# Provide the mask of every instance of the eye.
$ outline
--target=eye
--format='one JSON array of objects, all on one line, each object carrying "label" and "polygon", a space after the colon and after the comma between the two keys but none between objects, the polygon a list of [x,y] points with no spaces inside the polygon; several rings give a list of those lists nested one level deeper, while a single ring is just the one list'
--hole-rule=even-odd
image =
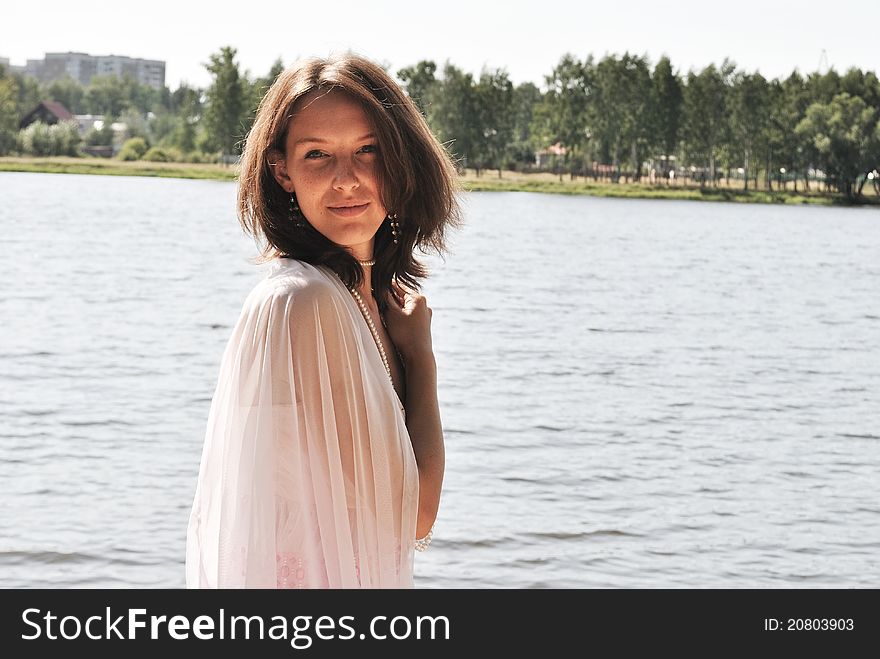
[{"label": "eye", "polygon": [[360,150],[361,152],[368,153],[375,153],[379,150],[378,149],[377,145],[373,144],[363,146]]},{"label": "eye", "polygon": [[306,153],[304,157],[307,159],[316,159],[320,158],[324,156],[323,152],[316,150],[311,150]]}]

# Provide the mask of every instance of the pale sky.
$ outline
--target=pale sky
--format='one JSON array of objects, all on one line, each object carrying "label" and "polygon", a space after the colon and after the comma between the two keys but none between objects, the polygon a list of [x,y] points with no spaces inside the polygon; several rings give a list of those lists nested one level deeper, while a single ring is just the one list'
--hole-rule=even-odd
[{"label": "pale sky", "polygon": [[648,55],[653,64],[664,53],[682,73],[731,57],[742,69],[759,71],[769,78],[786,76],[795,68],[811,73],[827,63],[841,72],[853,65],[865,70],[880,71],[880,3],[875,0],[822,2],[811,0],[741,0],[702,2],[678,0],[622,0],[618,2],[491,0],[441,0],[431,3],[396,0],[334,0],[270,2],[263,0],[198,2],[151,0],[133,5],[104,5],[55,0],[35,2],[7,2],[0,13],[0,56],[19,66],[48,52],[84,52],[94,55],[121,55],[166,61],[166,84],[175,89],[182,80],[203,87],[211,80],[203,65],[211,54],[228,45],[237,49],[239,66],[253,75],[265,75],[278,56],[287,66],[299,56],[328,54],[351,49],[378,62],[391,65],[391,72],[429,58],[441,65],[446,60],[477,75],[483,66],[506,68],[515,84],[529,80],[539,85],[565,52],[581,57],[628,51]]}]

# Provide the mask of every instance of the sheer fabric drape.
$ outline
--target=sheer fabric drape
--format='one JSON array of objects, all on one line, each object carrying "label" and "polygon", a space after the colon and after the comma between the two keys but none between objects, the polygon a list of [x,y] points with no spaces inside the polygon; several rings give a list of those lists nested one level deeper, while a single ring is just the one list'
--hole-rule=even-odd
[{"label": "sheer fabric drape", "polygon": [[288,259],[278,259],[247,299],[222,358],[218,382],[211,405],[196,492],[187,534],[186,581],[190,588],[412,588],[412,566],[418,502],[417,468],[400,402],[388,378],[369,330],[348,290],[331,270]]}]

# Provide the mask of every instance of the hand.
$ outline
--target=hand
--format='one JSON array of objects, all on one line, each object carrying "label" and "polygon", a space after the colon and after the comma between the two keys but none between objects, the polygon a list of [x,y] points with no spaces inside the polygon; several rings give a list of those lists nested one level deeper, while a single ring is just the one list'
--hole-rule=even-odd
[{"label": "hand", "polygon": [[388,293],[388,302],[385,320],[386,328],[395,346],[406,363],[423,357],[433,357],[432,341],[430,328],[432,312],[424,296],[405,289],[395,281]]}]

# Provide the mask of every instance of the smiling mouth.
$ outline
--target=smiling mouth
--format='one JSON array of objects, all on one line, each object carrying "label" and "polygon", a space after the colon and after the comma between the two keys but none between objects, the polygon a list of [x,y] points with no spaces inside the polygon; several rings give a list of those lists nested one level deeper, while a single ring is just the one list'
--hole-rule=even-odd
[{"label": "smiling mouth", "polygon": [[367,201],[367,203],[350,205],[336,206],[328,206],[329,210],[336,214],[344,216],[351,216],[358,215],[366,209],[369,204]]}]

